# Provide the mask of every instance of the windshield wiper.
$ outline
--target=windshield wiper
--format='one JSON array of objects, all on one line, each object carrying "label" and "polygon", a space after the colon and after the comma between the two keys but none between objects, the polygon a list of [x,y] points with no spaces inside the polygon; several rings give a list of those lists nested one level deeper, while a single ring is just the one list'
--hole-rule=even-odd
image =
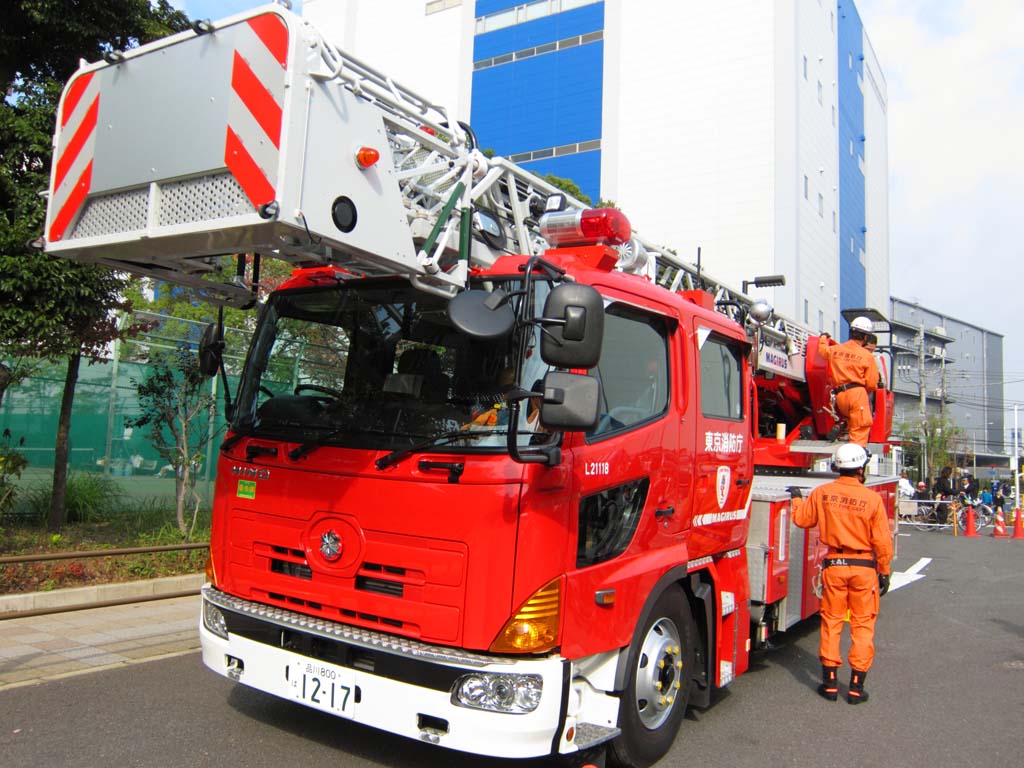
[{"label": "windshield wiper", "polygon": [[[307,439],[287,453],[288,458],[295,461],[307,455],[339,435],[347,433],[360,434],[373,434],[391,437],[396,434],[385,430],[358,428],[346,426],[331,429],[313,439]],[[412,438],[417,435],[404,435]]]},{"label": "windshield wiper", "polygon": [[[462,439],[479,439],[484,433],[468,431],[460,429],[439,434],[407,447],[395,450],[376,460],[375,465],[378,470],[382,470],[399,462],[410,455],[420,452],[432,447],[442,445]],[[485,434],[503,434],[508,430],[492,430]]]}]

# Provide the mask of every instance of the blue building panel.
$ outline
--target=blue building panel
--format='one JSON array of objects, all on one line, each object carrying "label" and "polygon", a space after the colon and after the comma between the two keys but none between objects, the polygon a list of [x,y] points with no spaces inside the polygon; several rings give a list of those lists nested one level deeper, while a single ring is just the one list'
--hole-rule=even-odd
[{"label": "blue building panel", "polygon": [[474,72],[471,123],[483,148],[490,148],[502,156],[601,138],[603,42],[597,42]]},{"label": "blue building panel", "polygon": [[476,0],[474,15],[478,17],[487,15],[523,4],[525,0]]},{"label": "blue building panel", "polygon": [[863,76],[863,26],[858,11],[851,0],[845,0],[837,4],[838,91],[839,223],[839,299],[841,308],[865,307],[866,301],[866,272],[858,254],[865,249],[866,233],[865,179],[860,164],[864,156],[865,129],[864,114],[864,97],[859,84]]},{"label": "blue building panel", "polygon": [[599,2],[576,9],[556,14],[475,36],[473,59],[477,61],[600,30],[604,29],[604,2]]},{"label": "blue building panel", "polygon": [[589,196],[594,204],[598,202],[600,195],[601,152],[597,150],[575,154],[539,160],[521,164],[524,168],[541,177],[551,174],[571,180],[579,186],[583,193]]}]

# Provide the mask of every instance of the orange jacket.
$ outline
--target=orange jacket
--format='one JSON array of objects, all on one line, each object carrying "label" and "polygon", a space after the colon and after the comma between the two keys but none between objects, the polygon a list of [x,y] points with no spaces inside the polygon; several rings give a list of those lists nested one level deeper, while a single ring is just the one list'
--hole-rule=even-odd
[{"label": "orange jacket", "polygon": [[851,383],[860,383],[870,392],[876,391],[879,381],[879,370],[873,355],[856,341],[851,339],[839,345],[829,345],[827,337],[818,336],[818,351],[828,364],[832,381],[835,386]]},{"label": "orange jacket", "polygon": [[855,477],[839,477],[838,479],[814,489],[806,499],[793,499],[792,508],[793,522],[802,528],[820,527],[820,540],[830,548],[874,552],[877,563],[877,572],[884,574],[890,573],[892,556],[892,542],[888,520],[880,495],[865,486]]}]

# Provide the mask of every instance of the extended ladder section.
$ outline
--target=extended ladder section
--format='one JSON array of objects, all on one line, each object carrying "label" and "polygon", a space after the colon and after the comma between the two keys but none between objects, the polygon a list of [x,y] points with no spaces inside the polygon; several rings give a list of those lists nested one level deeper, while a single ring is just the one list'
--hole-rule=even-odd
[{"label": "extended ladder section", "polygon": [[[68,82],[60,104],[44,243],[47,252],[189,287],[207,301],[243,306],[252,302],[251,286],[218,275],[226,255],[254,253],[299,265],[332,264],[353,275],[404,275],[422,289],[452,295],[466,283],[469,265],[488,266],[503,253],[542,254],[548,247],[537,226],[549,197],[562,191],[503,158],[486,158],[478,149],[471,131],[442,108],[333,46],[308,23],[280,6],[268,5],[126,52],[111,52],[105,61],[83,66]],[[753,307],[750,298],[714,280],[668,250],[637,237],[620,248],[619,269],[647,276],[670,290],[703,290],[713,295],[716,307],[743,323]],[[761,368],[802,380],[807,331],[775,316],[760,327],[758,360]],[[570,208],[586,207],[569,197]]]}]

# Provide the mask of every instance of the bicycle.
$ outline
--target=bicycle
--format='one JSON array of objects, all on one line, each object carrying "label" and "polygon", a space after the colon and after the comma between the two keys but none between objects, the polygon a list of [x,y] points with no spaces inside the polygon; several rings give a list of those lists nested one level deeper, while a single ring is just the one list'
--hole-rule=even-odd
[{"label": "bicycle", "polygon": [[995,514],[993,508],[979,499],[972,499],[964,493],[960,493],[956,500],[950,502],[950,512],[954,517],[959,532],[966,532],[968,512],[968,508],[973,508],[975,520],[975,530],[980,532],[984,528],[992,524]]},{"label": "bicycle", "polygon": [[899,516],[900,524],[920,530],[930,530],[948,527],[951,502],[943,500],[913,500],[903,499],[900,504],[913,504],[913,512],[905,513],[902,506]]}]

